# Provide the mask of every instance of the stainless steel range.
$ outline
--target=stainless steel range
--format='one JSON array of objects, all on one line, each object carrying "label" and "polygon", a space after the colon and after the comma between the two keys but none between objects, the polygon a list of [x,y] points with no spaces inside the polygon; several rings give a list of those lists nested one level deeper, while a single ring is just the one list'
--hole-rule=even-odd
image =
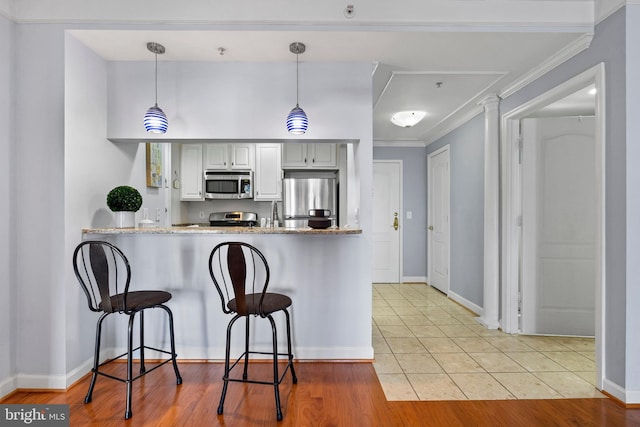
[{"label": "stainless steel range", "polygon": [[236,226],[249,227],[256,226],[257,222],[257,214],[252,212],[234,211],[236,212],[215,212],[210,214],[209,219],[210,226]]}]

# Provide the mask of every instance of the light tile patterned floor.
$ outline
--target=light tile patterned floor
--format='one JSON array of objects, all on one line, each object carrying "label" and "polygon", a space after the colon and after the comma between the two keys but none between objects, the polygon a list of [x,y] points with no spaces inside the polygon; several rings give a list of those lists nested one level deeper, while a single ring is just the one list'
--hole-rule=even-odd
[{"label": "light tile patterned floor", "polygon": [[486,328],[476,322],[475,315],[436,290],[424,284],[374,284],[373,299],[373,343],[375,354],[374,366],[388,400],[463,400],[589,398],[606,397],[595,388],[595,352],[593,339],[512,335]]}]

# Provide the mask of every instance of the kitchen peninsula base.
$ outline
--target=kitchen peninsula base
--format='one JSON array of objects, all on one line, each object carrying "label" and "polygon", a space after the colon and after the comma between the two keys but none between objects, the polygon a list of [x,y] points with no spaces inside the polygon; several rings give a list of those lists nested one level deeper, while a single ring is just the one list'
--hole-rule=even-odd
[{"label": "kitchen peninsula base", "polygon": [[[148,288],[168,290],[174,296],[169,303],[174,315],[177,352],[180,359],[221,360],[224,356],[226,329],[230,317],[222,312],[221,302],[209,275],[208,266],[209,255],[214,246],[224,241],[242,241],[252,244],[262,251],[267,259],[271,270],[270,291],[288,295],[294,301],[290,310],[292,318],[292,340],[295,359],[319,360],[334,359],[369,360],[373,358],[372,339],[372,289],[368,265],[361,261],[360,230],[324,230],[324,234],[310,229],[308,233],[273,229],[233,230],[204,227],[200,228],[174,227],[165,229],[83,229],[83,239],[106,240],[119,246],[130,260],[132,271],[131,290]],[[269,322],[251,318],[251,347],[258,351],[271,351],[271,331]],[[145,315],[146,341],[162,344],[169,334],[160,326],[155,331],[151,328],[165,323],[152,321],[149,317],[165,315],[158,310]],[[232,338],[232,354],[239,354],[243,346],[243,334],[238,332]],[[114,333],[110,345],[115,353],[126,348],[126,342],[119,340],[122,334]],[[284,317],[275,315],[279,333],[284,330]],[[280,334],[278,346],[285,345],[284,335]],[[127,328],[124,321],[117,328]]]}]

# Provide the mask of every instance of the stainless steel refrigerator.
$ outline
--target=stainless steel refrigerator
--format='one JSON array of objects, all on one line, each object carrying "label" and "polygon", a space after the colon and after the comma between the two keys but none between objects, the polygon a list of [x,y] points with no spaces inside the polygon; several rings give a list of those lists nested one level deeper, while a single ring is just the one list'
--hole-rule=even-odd
[{"label": "stainless steel refrigerator", "polygon": [[283,179],[283,213],[284,227],[291,228],[305,228],[308,226],[309,214],[309,210],[314,209],[324,209],[330,211],[330,217],[332,226],[338,226],[338,185],[335,173],[324,175],[311,175],[307,174],[287,176]]}]

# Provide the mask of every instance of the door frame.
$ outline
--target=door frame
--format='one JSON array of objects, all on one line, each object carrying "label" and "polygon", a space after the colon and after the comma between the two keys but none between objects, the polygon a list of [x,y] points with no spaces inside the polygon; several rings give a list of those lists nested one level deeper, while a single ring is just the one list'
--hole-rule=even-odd
[{"label": "door frame", "polygon": [[518,307],[519,303],[519,287],[521,270],[520,255],[522,239],[519,221],[521,217],[522,193],[521,164],[519,164],[520,150],[520,120],[528,116],[533,112],[591,84],[595,84],[596,90],[595,100],[596,108],[595,138],[597,162],[600,177],[599,188],[595,189],[600,201],[599,224],[599,245],[597,257],[599,268],[595,299],[595,313],[596,385],[599,390],[603,388],[605,357],[604,347],[605,337],[605,305],[606,287],[605,264],[605,187],[605,70],[604,63],[600,63],[524,104],[504,114],[501,121],[501,191],[503,202],[501,211],[502,221],[502,252],[501,256],[502,308],[502,316],[501,323],[503,331],[510,333],[519,333]]},{"label": "door frame", "polygon": [[[448,207],[449,219],[446,224],[448,228],[447,233],[449,241],[448,243],[447,264],[447,296],[450,292],[451,274],[450,264],[451,264],[451,181],[451,154],[450,145],[448,144],[428,154],[427,155],[427,178],[428,182],[427,189],[427,226],[428,228],[433,215],[432,210],[432,186],[433,184],[431,179],[432,163],[432,158],[444,152],[448,152],[449,158],[448,178],[449,188]],[[430,283],[432,267],[432,258],[433,254],[432,247],[432,235],[427,227],[427,283]]]},{"label": "door frame", "polygon": [[[403,210],[403,161],[399,159],[395,160],[378,160],[374,159],[372,169],[376,163],[381,164],[397,164],[399,169],[399,209],[398,213],[399,227],[399,246],[398,269],[398,283],[403,283],[403,235],[404,231]],[[372,170],[372,176],[373,174],[373,168]]]}]

